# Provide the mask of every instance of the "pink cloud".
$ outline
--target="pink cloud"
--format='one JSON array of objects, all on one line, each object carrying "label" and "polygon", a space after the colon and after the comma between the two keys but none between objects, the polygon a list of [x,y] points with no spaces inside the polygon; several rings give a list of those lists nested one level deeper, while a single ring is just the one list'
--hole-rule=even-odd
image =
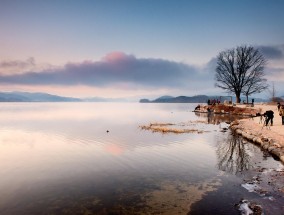
[{"label": "pink cloud", "polygon": [[126,55],[125,53],[121,52],[112,52],[106,55],[106,56],[102,58],[104,60],[102,61],[111,62],[120,62],[125,60],[129,58],[134,58],[134,56],[130,55]]},{"label": "pink cloud", "polygon": [[0,82],[4,84],[31,85],[48,85],[67,86],[82,85],[100,87],[118,87],[135,88],[139,87],[148,88],[179,88],[186,87],[190,84],[195,85],[198,80],[210,80],[206,74],[202,74],[199,70],[192,66],[187,64],[162,59],[144,58],[137,58],[133,55],[128,55],[122,52],[113,52],[108,54],[99,61],[84,61],[80,63],[69,63],[60,68],[54,68],[41,71],[29,72],[23,74],[5,75],[0,75]]}]

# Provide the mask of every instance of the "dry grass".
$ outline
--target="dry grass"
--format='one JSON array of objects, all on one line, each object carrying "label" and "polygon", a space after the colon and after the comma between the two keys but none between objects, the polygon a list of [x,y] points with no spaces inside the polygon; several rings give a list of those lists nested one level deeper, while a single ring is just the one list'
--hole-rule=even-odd
[{"label": "dry grass", "polygon": [[182,134],[183,133],[203,133],[204,131],[196,129],[190,129],[184,128],[182,129],[174,127],[170,127],[175,125],[177,124],[167,123],[151,123],[148,125],[138,126],[143,130],[149,130],[153,132],[168,133]]},{"label": "dry grass", "polygon": [[178,126],[182,126],[180,127],[191,126],[196,126],[198,124],[207,124],[207,122],[203,120],[197,120],[195,121],[182,122],[175,125]]},{"label": "dry grass", "polygon": [[150,126],[171,126],[176,124],[168,123],[150,123]]}]

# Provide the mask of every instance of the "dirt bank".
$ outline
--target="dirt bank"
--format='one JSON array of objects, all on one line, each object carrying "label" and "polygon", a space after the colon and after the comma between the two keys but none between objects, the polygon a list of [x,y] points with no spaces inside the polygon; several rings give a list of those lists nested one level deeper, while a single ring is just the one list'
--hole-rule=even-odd
[{"label": "dirt bank", "polygon": [[261,109],[254,107],[239,106],[233,105],[235,106],[231,105],[217,104],[215,105],[198,105],[195,109],[194,111],[196,112],[205,113],[224,114],[240,115],[247,116],[255,116],[257,112],[258,113],[261,112]]},{"label": "dirt bank", "polygon": [[254,107],[257,110],[262,110],[259,112],[263,113],[268,110],[274,111],[274,120],[273,125],[268,127],[264,126],[264,122],[260,120],[260,117],[256,117],[248,119],[244,119],[232,122],[230,128],[247,139],[255,143],[260,145],[263,149],[267,150],[273,155],[278,158],[284,163],[284,126],[281,122],[281,118],[278,113],[276,105],[259,104]]}]

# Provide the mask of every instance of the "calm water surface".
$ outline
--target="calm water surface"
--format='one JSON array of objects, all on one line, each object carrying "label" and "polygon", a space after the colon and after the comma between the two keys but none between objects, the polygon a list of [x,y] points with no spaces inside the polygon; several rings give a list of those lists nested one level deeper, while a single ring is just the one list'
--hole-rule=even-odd
[{"label": "calm water surface", "polygon": [[[258,148],[233,135],[229,131],[223,132],[228,126],[224,121],[233,120],[222,116],[209,117],[191,112],[196,105],[192,104],[84,103],[0,103],[0,214],[191,214],[240,214],[235,205],[243,198],[261,204],[267,214],[282,214],[283,196],[276,192],[267,192],[264,197],[241,186],[245,180],[257,174],[255,170],[259,167],[281,171],[283,166]],[[171,134],[154,133],[146,130],[141,130],[139,126],[155,122],[176,124],[179,128],[185,125],[205,132],[201,133]]]}]

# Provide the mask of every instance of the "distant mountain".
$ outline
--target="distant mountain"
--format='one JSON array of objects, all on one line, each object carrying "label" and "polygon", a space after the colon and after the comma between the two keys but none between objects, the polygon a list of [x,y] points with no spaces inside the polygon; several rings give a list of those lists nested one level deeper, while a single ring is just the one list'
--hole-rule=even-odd
[{"label": "distant mountain", "polygon": [[[163,96],[153,100],[145,99],[145,98],[140,100],[139,102],[142,103],[207,103],[208,99],[218,99],[221,97],[219,96],[213,96],[199,95],[198,95],[190,97],[186,96],[170,97],[172,96]],[[266,102],[267,100],[259,98],[254,98],[254,101],[257,102]],[[242,96],[241,101],[246,101],[246,98]],[[221,101],[222,103],[224,98],[229,99],[224,96]],[[233,102],[235,102],[235,98],[233,95]],[[249,98],[249,102],[251,102],[251,98]]]},{"label": "distant mountain", "polygon": [[148,99],[140,99],[140,101],[138,102],[143,103],[150,103],[153,102]]},{"label": "distant mountain", "polygon": [[0,102],[24,102],[30,100],[26,97],[21,95],[19,95],[12,93],[6,93],[0,92]]},{"label": "distant mountain", "polygon": [[205,95],[198,95],[196,96],[189,97],[185,96],[171,97],[172,96],[165,97],[165,96],[157,98],[157,99],[151,101],[147,99],[142,99],[138,102],[143,103],[205,103],[209,100],[207,99],[211,99],[213,97],[209,97]]},{"label": "distant mountain", "polygon": [[156,99],[168,99],[175,98],[173,96],[165,95],[166,96],[162,96]]},{"label": "distant mountain", "polygon": [[78,102],[82,101],[81,99],[69,97],[63,97],[55,95],[53,95],[45,93],[40,93],[20,92],[0,92],[0,102]]},{"label": "distant mountain", "polygon": [[[133,98],[108,98],[98,97],[82,98],[66,97],[54,95],[46,93],[37,92],[35,93],[13,91],[15,92],[0,92],[0,102],[129,102],[134,101]],[[180,96],[176,97],[165,95],[153,100],[146,99],[146,98],[139,101],[141,103],[207,103],[208,99],[216,99],[220,96],[214,96],[198,95],[190,97],[186,96]],[[256,102],[266,102],[267,100],[262,99],[258,98],[254,98]],[[241,97],[242,101],[245,101],[245,98]],[[234,97],[233,98],[233,102],[235,102]],[[251,97],[249,101],[251,103]]]},{"label": "distant mountain", "polygon": [[0,92],[0,102],[128,102],[128,100],[123,98],[104,98],[100,97],[82,98],[65,97],[44,93],[37,92],[35,93],[13,91],[15,92]]}]

